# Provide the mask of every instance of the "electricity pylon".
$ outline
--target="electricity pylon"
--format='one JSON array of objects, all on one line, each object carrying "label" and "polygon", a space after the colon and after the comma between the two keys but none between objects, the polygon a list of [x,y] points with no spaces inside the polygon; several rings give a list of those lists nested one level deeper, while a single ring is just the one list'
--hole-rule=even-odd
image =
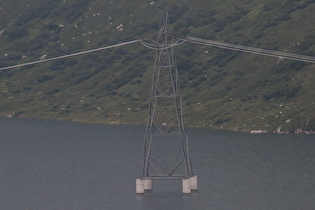
[{"label": "electricity pylon", "polygon": [[[197,177],[193,175],[189,152],[188,141],[188,136],[185,130],[183,115],[182,98],[180,94],[180,88],[176,63],[174,55],[174,46],[181,43],[180,35],[171,32],[169,25],[168,13],[164,12],[161,16],[159,30],[157,34],[142,41],[145,46],[155,49],[156,53],[156,57],[152,79],[152,87],[149,102],[149,108],[147,121],[147,125],[145,133],[143,165],[141,178],[137,180],[137,193],[144,193],[144,190],[152,190],[151,181],[154,179],[164,180],[173,179],[178,179],[183,180],[183,193],[189,193],[193,190],[197,190]],[[152,43],[148,43],[151,39]]]}]

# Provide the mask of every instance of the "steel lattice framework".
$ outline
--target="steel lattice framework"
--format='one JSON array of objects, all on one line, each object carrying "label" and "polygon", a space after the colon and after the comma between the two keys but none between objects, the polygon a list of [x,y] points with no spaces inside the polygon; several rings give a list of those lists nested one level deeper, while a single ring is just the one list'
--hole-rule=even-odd
[{"label": "steel lattice framework", "polygon": [[[152,82],[152,87],[149,102],[149,107],[144,144],[144,155],[141,180],[162,179],[188,179],[193,176],[189,153],[188,141],[188,136],[185,130],[181,95],[176,62],[174,54],[174,46],[180,43],[180,38],[172,33],[169,27],[168,13],[166,12],[161,15],[159,32],[155,35],[142,41],[143,44],[155,49],[156,53],[156,59],[153,71]],[[148,40],[152,41],[151,45]]]},{"label": "steel lattice framework", "polygon": [[[153,72],[152,87],[149,104],[149,111],[145,136],[144,151],[144,159],[142,177],[144,179],[149,177],[159,179],[188,178],[193,175],[189,156],[188,143],[188,137],[185,130],[183,116],[182,100],[179,89],[179,82],[176,63],[174,55],[174,49],[173,45],[176,40],[172,35],[169,25],[167,12],[163,14],[161,18],[159,31],[157,35],[156,48],[156,59]],[[173,151],[176,153],[165,154],[161,151],[157,151],[162,153],[160,159],[170,155],[175,155],[174,160],[168,160],[166,165],[160,162],[158,154],[155,153],[153,146],[157,145],[156,141],[162,141],[166,144],[172,142],[164,142],[167,141],[176,141],[174,143],[178,145],[179,151]],[[181,165],[184,165],[185,170],[178,173]],[[162,148],[166,148],[164,144]]]}]

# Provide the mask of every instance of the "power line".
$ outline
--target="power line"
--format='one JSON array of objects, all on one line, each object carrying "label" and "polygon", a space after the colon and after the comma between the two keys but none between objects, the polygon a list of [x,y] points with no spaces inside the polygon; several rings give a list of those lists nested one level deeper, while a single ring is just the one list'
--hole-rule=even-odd
[{"label": "power line", "polygon": [[46,59],[39,60],[31,62],[14,65],[0,68],[0,71],[5,70],[21,67],[36,64],[43,63],[51,61],[53,61],[66,58],[77,56],[90,53],[104,50],[108,49],[122,46],[139,42],[139,40],[134,40],[132,41],[126,42],[109,46],[98,48],[90,50],[74,53],[60,56]]},{"label": "power line", "polygon": [[[183,37],[185,38],[180,38],[181,40],[193,43],[198,44],[225,49],[236,51],[249,53],[253,54],[269,56],[278,58],[283,59],[287,59],[311,63],[315,63],[315,57],[283,52],[277,51],[268,50],[260,48],[249,47],[245,46],[232,44],[221,42],[210,40],[203,39],[189,36]],[[12,69],[26,66],[36,64],[72,57],[90,53],[104,50],[122,46],[131,44],[139,42],[145,46],[149,48],[155,48],[156,46],[147,43],[143,41],[146,39],[140,39],[113,45],[94,49],[75,53],[60,56],[56,57],[39,60],[31,62],[8,66],[0,68],[0,71]],[[173,44],[175,46],[183,43],[177,42]]]},{"label": "power line", "polygon": [[188,36],[183,39],[189,42],[214,47],[242,52],[245,52],[255,54],[268,56],[275,57],[282,59],[287,59],[306,62],[313,63],[315,63],[315,57],[296,54],[277,51],[268,50],[259,48],[249,47],[221,42],[209,40],[198,38]]}]

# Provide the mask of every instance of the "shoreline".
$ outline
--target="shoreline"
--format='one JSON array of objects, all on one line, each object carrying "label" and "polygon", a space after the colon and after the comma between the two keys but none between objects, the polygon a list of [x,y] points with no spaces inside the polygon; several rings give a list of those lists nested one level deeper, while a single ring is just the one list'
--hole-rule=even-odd
[{"label": "shoreline", "polygon": [[[48,118],[36,118],[19,116],[9,115],[8,116],[2,115],[0,118],[7,119],[34,119],[41,120],[53,120],[63,122],[73,122],[80,123],[97,124],[118,125],[141,125],[145,126],[145,124],[137,123],[125,123],[115,120],[117,121],[100,121],[94,120],[68,119]],[[247,133],[252,134],[295,134],[314,135],[315,131],[311,130],[306,130],[299,128],[295,128],[294,132],[282,131],[281,129],[277,129],[271,132],[266,130],[261,129],[253,130],[241,130],[230,128],[217,128],[213,127],[209,128],[198,126],[185,126],[188,128],[201,128],[217,130],[227,130],[231,131]]]}]

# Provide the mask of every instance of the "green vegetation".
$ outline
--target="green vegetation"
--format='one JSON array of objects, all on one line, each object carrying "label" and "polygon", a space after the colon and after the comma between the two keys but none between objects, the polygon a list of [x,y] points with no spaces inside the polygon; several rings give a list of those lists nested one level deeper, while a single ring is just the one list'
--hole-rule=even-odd
[{"label": "green vegetation", "polygon": [[[314,0],[287,0],[271,1],[245,0],[235,1],[179,0],[135,1],[119,0],[108,1],[98,0],[69,0],[65,1],[45,0],[31,0],[26,3],[21,0],[1,0],[0,5],[0,57],[0,67],[51,57],[72,53],[137,39],[155,33],[158,28],[159,11],[168,10],[174,31],[196,37],[250,46],[314,56],[315,49]],[[277,130],[292,132],[299,128],[306,130],[315,130],[315,65],[242,53],[186,43],[176,49],[187,126],[235,129],[244,131],[259,130],[266,130],[270,132]],[[144,124],[147,111],[147,98],[149,94],[151,79],[151,72],[156,54],[138,43],[128,46],[47,63],[0,72],[0,115],[36,118],[48,118],[86,122],[113,123],[131,123]],[[116,28],[121,25],[121,29]]]}]

